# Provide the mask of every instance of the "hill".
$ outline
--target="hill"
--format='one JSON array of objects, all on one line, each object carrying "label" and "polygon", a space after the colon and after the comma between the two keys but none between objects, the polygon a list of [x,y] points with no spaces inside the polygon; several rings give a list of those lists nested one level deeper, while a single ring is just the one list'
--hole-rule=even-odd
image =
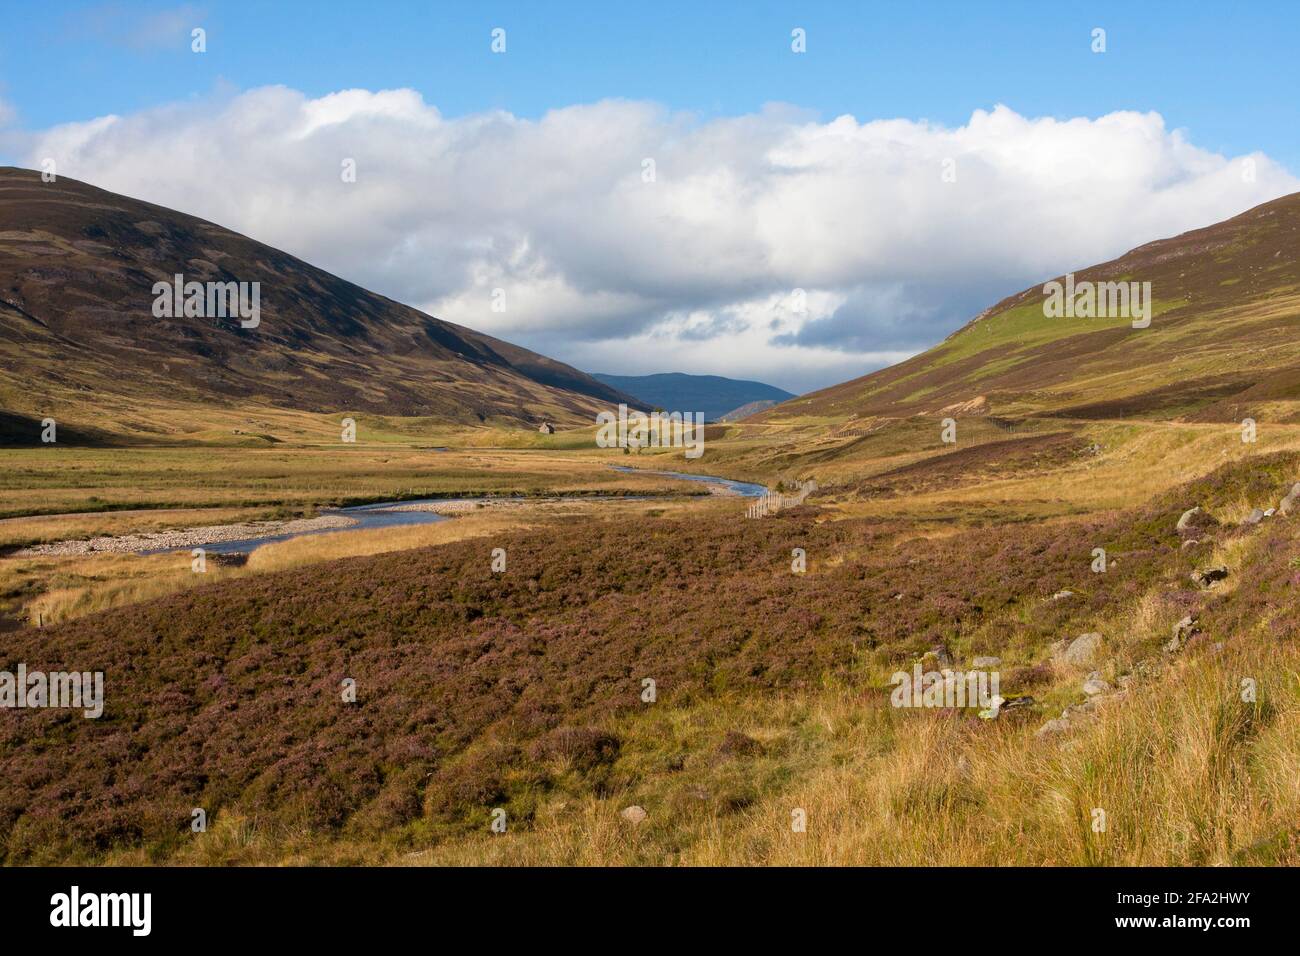
[{"label": "hill", "polygon": [[[0,406],[6,410],[5,433],[29,436],[46,414],[67,425],[63,435],[93,438],[177,428],[215,406],[256,405],[320,412],[356,411],[395,416],[422,416],[451,423],[525,425],[546,419],[578,423],[627,396],[568,365],[404,306],[217,224],[61,177],[50,184],[31,171],[0,168]],[[235,315],[157,315],[155,283],[171,283],[178,273],[189,283],[247,283],[250,316],[252,283],[259,283],[256,325]],[[161,405],[174,409],[163,417],[135,411]]]},{"label": "hill", "polygon": [[1075,418],[1190,418],[1227,422],[1250,415],[1260,419],[1295,420],[1300,399],[1300,193],[1259,206],[1224,222],[1140,246],[1117,259],[1073,273],[1074,283],[1148,283],[1153,306],[1149,327],[1135,328],[1130,318],[1048,317],[1043,282],[1001,300],[935,347],[900,364],[806,396],[766,413],[764,421],[830,420],[943,413],[1013,416],[1048,415]]},{"label": "hill", "polygon": [[636,397],[651,406],[671,411],[703,412],[707,420],[715,421],[747,404],[761,401],[782,402],[795,396],[787,391],[763,383],[711,375],[694,375],[683,373],[663,373],[639,376],[627,376],[593,373],[593,377],[609,386]]}]

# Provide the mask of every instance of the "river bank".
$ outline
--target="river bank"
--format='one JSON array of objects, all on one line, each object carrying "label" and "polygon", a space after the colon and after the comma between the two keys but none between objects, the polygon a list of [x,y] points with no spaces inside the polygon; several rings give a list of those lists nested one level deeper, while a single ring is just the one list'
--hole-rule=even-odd
[{"label": "river bank", "polygon": [[[460,498],[379,502],[333,510],[311,518],[243,522],[82,539],[71,539],[29,546],[11,553],[9,557],[71,556],[98,553],[122,553],[153,554],[202,547],[216,554],[245,553],[263,544],[332,531],[347,531],[430,523],[474,511],[520,508],[545,504],[640,500],[641,496],[609,496],[570,496]],[[613,466],[617,471],[646,474],[706,484],[710,494],[739,497],[759,497],[767,491],[762,485],[711,476]]]}]

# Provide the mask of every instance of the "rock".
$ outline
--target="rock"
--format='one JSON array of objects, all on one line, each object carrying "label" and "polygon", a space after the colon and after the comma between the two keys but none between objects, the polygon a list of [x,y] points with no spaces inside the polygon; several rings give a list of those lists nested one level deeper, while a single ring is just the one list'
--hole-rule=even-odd
[{"label": "rock", "polygon": [[1191,527],[1197,516],[1201,511],[1201,507],[1197,506],[1184,512],[1180,517],[1176,526],[1176,530],[1180,532],[1187,530]]},{"label": "rock", "polygon": [[1196,618],[1188,614],[1175,625],[1171,640],[1164,645],[1164,652],[1169,653],[1177,653],[1187,641],[1201,631],[1196,624]]},{"label": "rock", "polygon": [[1005,702],[1004,698],[1000,696],[994,696],[990,702],[989,708],[980,711],[978,716],[983,719],[996,719]]},{"label": "rock", "polygon": [[978,656],[973,659],[972,666],[977,669],[996,667],[1000,665],[1001,661],[1000,657],[990,656]]},{"label": "rock", "polygon": [[1264,517],[1271,517],[1275,515],[1277,508],[1269,508],[1264,511]]},{"label": "rock", "polygon": [[620,816],[625,820],[634,825],[640,824],[646,819],[648,815],[645,809],[638,805],[632,805],[620,811]]},{"label": "rock", "polygon": [[1056,601],[1070,598],[1070,597],[1074,596],[1074,592],[1068,589],[1064,589],[1053,594],[1051,600]]},{"label": "rock", "polygon": [[1083,667],[1092,664],[1102,640],[1100,633],[1086,633],[1073,640],[1066,648],[1062,656],[1065,662],[1070,665]]},{"label": "rock", "polygon": [[1257,525],[1263,520],[1266,515],[1262,509],[1254,508],[1250,513],[1241,523],[1245,526]]},{"label": "rock", "polygon": [[1282,515],[1290,515],[1297,507],[1297,503],[1300,502],[1300,482],[1296,482],[1292,487],[1277,508],[1277,512]]},{"label": "rock", "polygon": [[1199,588],[1204,589],[1208,588],[1218,581],[1225,579],[1229,574],[1227,566],[1220,565],[1204,569],[1193,571],[1190,576],[1193,583]]},{"label": "rock", "polygon": [[953,662],[950,653],[945,645],[941,643],[932,647],[930,651],[942,669],[951,669]]},{"label": "rock", "polygon": [[1088,699],[1081,703],[1065,707],[1062,712],[1062,719],[1091,718],[1093,714],[1095,703],[1093,699]]},{"label": "rock", "polygon": [[1193,546],[1197,545],[1200,543],[1198,539],[1190,538],[1183,541],[1181,547],[1182,549],[1186,549]]},{"label": "rock", "polygon": [[1083,683],[1081,689],[1083,693],[1091,697],[1108,692],[1112,689],[1111,685],[1104,680],[1097,677],[1091,677]]},{"label": "rock", "polygon": [[1070,724],[1067,718],[1063,716],[1060,718],[1049,720],[1045,723],[1035,732],[1035,736],[1040,738],[1065,732],[1070,728]]},{"label": "rock", "polygon": [[1181,534],[1191,534],[1216,527],[1219,523],[1214,517],[1200,507],[1196,506],[1184,512],[1180,517],[1176,526],[1176,531]]}]

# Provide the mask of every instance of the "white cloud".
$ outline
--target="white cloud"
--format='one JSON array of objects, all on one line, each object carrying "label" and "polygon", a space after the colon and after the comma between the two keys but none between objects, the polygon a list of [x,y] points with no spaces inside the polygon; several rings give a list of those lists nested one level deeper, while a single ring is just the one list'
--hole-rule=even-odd
[{"label": "white cloud", "polygon": [[[686,370],[764,379],[797,390],[853,376],[931,344],[992,301],[1041,279],[1112,257],[1138,244],[1217,221],[1300,187],[1287,171],[1256,153],[1256,180],[1244,183],[1239,160],[1196,147],[1154,113],[1118,112],[1094,119],[1026,118],[1003,106],[977,113],[957,129],[900,119],[862,122],[845,115],[824,123],[777,105],[759,114],[703,121],[643,102],[607,101],[555,110],[534,121],[497,111],[448,120],[412,90],[345,90],[315,100],[281,86],[36,132],[25,140],[29,166],[54,155],[61,173],[222,223],[438,316],[520,342],[587,368],[613,372]],[[808,291],[806,312],[786,308],[794,288]],[[340,181],[345,157],[357,162],[357,183]],[[646,158],[655,160],[655,182],[642,181]],[[497,288],[505,290],[505,312],[491,308]],[[945,160],[951,160],[957,181],[944,182]]]}]

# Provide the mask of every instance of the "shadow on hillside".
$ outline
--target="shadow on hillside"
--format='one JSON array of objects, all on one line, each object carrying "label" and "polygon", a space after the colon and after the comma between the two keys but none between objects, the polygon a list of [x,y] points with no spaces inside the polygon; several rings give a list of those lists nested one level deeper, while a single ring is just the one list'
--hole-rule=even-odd
[{"label": "shadow on hillside", "polygon": [[[48,444],[42,441],[43,425],[40,419],[12,412],[0,410],[0,448],[37,447]],[[112,447],[126,444],[121,436],[103,430],[81,426],[71,426],[58,423],[56,427],[57,446],[88,447]]]}]

